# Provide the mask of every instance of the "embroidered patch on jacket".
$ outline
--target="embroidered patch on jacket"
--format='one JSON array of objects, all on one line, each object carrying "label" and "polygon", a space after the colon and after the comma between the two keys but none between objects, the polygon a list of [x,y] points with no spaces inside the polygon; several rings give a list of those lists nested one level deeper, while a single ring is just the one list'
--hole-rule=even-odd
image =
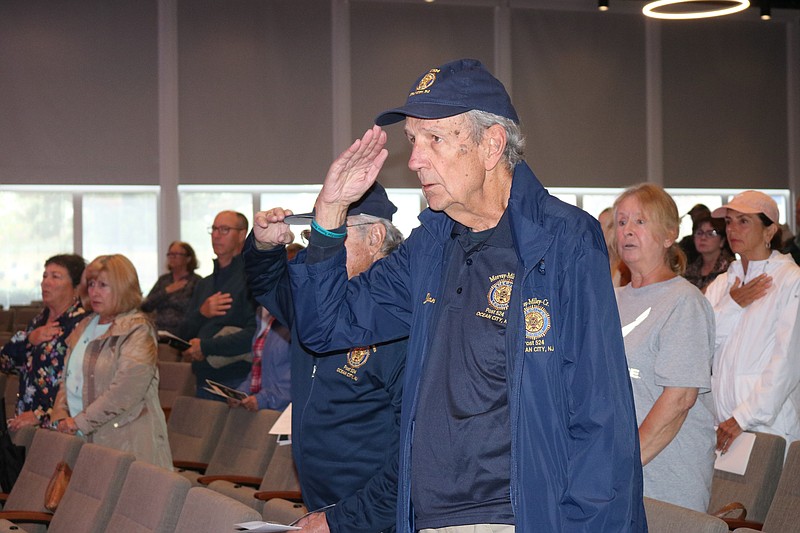
[{"label": "embroidered patch on jacket", "polygon": [[551,318],[549,310],[549,303],[547,299],[531,298],[526,301],[523,306],[526,335],[526,352],[550,352],[554,351],[554,347],[546,342],[546,337],[551,327]]},{"label": "embroidered patch on jacket", "polygon": [[359,378],[357,374],[359,368],[365,364],[369,358],[371,353],[375,353],[377,349],[375,345],[367,347],[355,347],[350,350],[347,355],[347,363],[341,367],[337,368],[336,372],[352,380],[357,382]]},{"label": "embroidered patch on jacket", "polygon": [[476,316],[490,320],[505,325],[507,321],[505,314],[509,307],[515,274],[513,273],[502,273],[496,275],[490,276],[488,280],[490,284],[487,294],[487,300],[489,305],[482,311],[476,311]]}]

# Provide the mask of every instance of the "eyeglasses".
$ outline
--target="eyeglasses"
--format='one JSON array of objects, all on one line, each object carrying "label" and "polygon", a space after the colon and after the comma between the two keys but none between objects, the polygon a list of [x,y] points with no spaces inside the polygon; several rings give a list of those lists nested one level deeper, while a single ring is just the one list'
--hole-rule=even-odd
[{"label": "eyeglasses", "polygon": [[717,230],[713,229],[712,230],[704,231],[698,229],[694,232],[694,236],[696,237],[700,237],[704,236],[708,238],[710,238],[720,236],[720,234]]},{"label": "eyeglasses", "polygon": [[165,255],[169,258],[176,257],[183,257],[189,255],[185,253],[175,252],[169,252]]},{"label": "eyeglasses", "polygon": [[228,235],[231,230],[243,231],[245,228],[225,226],[213,226],[213,225],[209,227],[208,226],[207,230],[209,234],[213,234],[216,231],[223,235]]},{"label": "eyeglasses", "polygon": [[[305,229],[300,232],[300,236],[304,243],[308,243],[311,233],[311,229]],[[351,224],[346,224],[346,228],[356,227],[375,224],[379,222],[375,221],[373,222],[366,222]]]}]

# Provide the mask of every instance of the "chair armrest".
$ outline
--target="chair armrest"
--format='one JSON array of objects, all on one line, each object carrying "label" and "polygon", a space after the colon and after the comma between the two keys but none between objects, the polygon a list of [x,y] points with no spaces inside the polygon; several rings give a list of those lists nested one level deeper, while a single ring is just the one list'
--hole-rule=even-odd
[{"label": "chair armrest", "polygon": [[756,522],[742,519],[728,518],[722,518],[722,520],[726,522],[730,531],[733,531],[738,528],[747,528],[755,530],[760,531],[762,530],[763,524]]},{"label": "chair armrest", "polygon": [[204,485],[208,485],[214,481],[227,481],[234,484],[239,485],[251,486],[256,488],[261,484],[262,478],[248,476],[228,475],[211,475],[207,476],[202,476],[197,479],[197,482]]},{"label": "chair armrest", "polygon": [[300,491],[261,491],[256,493],[252,496],[256,499],[263,501],[267,501],[274,498],[280,498],[295,502],[302,502],[302,496]]},{"label": "chair armrest", "polygon": [[28,523],[49,524],[52,518],[52,513],[33,511],[0,511],[0,519],[4,519],[14,523]]},{"label": "chair armrest", "polygon": [[201,473],[204,473],[209,464],[204,463],[188,461],[174,460],[173,465],[176,469],[183,470],[188,470],[197,471]]},{"label": "chair armrest", "polygon": [[0,503],[4,503],[7,501],[9,494],[10,493],[0,493]]},{"label": "chair armrest", "polygon": [[729,518],[737,520],[746,520],[747,511],[743,504],[739,502],[731,502],[711,514],[714,516],[722,519]]}]

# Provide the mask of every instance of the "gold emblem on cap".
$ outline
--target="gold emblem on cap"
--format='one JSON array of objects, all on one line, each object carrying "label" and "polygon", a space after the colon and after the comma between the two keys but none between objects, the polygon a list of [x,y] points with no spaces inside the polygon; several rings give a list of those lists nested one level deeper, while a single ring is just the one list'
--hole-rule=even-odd
[{"label": "gold emblem on cap", "polygon": [[420,81],[415,90],[420,91],[427,89],[435,82],[438,69],[433,69],[425,75]]},{"label": "gold emblem on cap", "polygon": [[440,71],[440,69],[433,68],[425,75],[423,77],[418,84],[415,90],[410,93],[409,96],[413,96],[421,94],[425,94],[429,93],[428,88],[433,85],[436,80],[437,75]]}]

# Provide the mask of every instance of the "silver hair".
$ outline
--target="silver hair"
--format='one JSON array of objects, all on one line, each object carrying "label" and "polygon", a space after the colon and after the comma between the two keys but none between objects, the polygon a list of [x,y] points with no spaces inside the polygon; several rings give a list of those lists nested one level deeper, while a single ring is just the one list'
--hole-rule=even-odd
[{"label": "silver hair", "polygon": [[362,225],[357,227],[363,227],[369,224],[381,223],[385,229],[385,237],[381,247],[380,252],[384,257],[388,255],[397,249],[403,241],[404,238],[402,234],[389,220],[371,215],[365,214],[347,216],[347,224],[351,226]]},{"label": "silver hair", "polygon": [[506,135],[506,145],[503,157],[510,171],[523,159],[525,144],[525,139],[518,124],[508,118],[483,111],[477,110],[471,110],[465,113],[472,125],[473,129],[472,136],[474,141],[478,143],[482,140],[484,131],[493,125],[498,124],[504,128]]}]

